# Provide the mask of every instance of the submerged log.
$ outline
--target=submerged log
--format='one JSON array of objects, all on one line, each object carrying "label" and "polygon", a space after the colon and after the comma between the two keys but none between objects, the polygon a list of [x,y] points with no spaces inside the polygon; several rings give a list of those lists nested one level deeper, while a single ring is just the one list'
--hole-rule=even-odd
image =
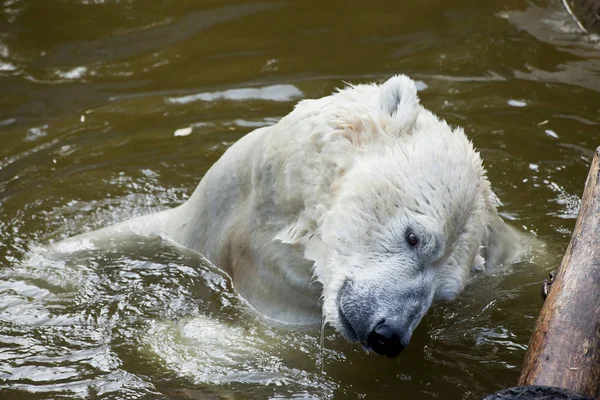
[{"label": "submerged log", "polygon": [[596,33],[600,34],[600,0],[562,0],[568,12],[575,18],[579,26],[585,31],[591,33]]},{"label": "submerged log", "polygon": [[595,153],[587,179],[579,213],[571,240],[537,321],[525,358],[519,385],[542,385],[560,387],[591,397],[600,398],[600,151],[600,146]]}]

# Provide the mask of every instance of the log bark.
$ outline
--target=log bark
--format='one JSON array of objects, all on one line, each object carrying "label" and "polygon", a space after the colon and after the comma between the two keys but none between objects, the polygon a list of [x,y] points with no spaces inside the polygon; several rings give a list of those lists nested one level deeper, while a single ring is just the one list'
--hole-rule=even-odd
[{"label": "log bark", "polygon": [[541,311],[526,354],[519,383],[521,385],[543,385],[561,387],[591,397],[600,398],[600,146],[596,151],[588,175],[579,213],[571,240]]}]

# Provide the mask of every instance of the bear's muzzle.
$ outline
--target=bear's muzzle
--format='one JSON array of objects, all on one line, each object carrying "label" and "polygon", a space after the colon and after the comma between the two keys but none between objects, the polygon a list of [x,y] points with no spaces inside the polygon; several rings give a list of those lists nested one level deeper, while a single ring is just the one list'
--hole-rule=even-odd
[{"label": "bear's muzzle", "polygon": [[347,339],[352,342],[359,342],[365,350],[374,352],[392,358],[397,356],[408,346],[412,333],[432,303],[432,297],[425,288],[416,288],[394,292],[391,288],[373,287],[369,285],[358,285],[348,278],[344,283],[338,295],[338,304],[339,332]]}]

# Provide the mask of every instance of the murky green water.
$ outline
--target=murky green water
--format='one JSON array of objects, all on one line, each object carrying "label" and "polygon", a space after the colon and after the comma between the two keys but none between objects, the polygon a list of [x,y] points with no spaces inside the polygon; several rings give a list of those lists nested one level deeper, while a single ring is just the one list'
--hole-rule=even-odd
[{"label": "murky green water", "polygon": [[[576,217],[579,198],[594,148],[600,144],[600,38],[582,36],[558,1],[505,0],[496,2],[453,0],[344,2],[340,1],[252,2],[167,0],[0,0],[0,396],[4,399],[71,398],[156,398],[187,399],[334,398],[478,399],[482,394],[515,384],[530,333],[540,307],[540,282],[560,261]],[[206,170],[232,143],[254,128],[270,124],[289,112],[297,99],[323,97],[344,82],[381,81],[394,73],[405,73],[419,81],[421,102],[451,123],[462,125],[481,151],[494,187],[503,202],[502,212],[513,224],[536,233],[548,244],[548,252],[503,274],[477,278],[457,302],[436,306],[419,326],[408,350],[395,360],[365,353],[327,328],[322,355],[318,326],[291,332],[257,319],[234,294],[226,277],[194,254],[187,254],[155,240],[107,250],[81,253],[68,260],[52,260],[43,253],[46,243],[136,215],[177,205],[189,196]],[[182,128],[192,128],[189,136],[174,135]]]}]

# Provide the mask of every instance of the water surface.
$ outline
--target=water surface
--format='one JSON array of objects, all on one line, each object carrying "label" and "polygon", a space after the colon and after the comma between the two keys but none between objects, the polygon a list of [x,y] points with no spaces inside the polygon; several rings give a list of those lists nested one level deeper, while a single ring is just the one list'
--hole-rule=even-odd
[{"label": "water surface", "polygon": [[[65,398],[158,399],[360,398],[469,399],[515,384],[532,327],[541,306],[540,282],[560,261],[574,224],[585,179],[595,146],[600,145],[600,38],[582,34],[558,1],[505,0],[496,2],[427,0],[416,2],[271,1],[261,2],[167,0],[0,0],[0,396],[9,399]],[[498,274],[477,278],[457,302],[436,306],[422,322],[406,352],[392,360],[363,352],[327,328],[321,352],[319,326],[291,331],[259,319],[233,291],[228,278],[200,257],[151,238],[99,251],[82,251],[67,259],[51,259],[45,251],[47,243],[118,221],[180,204],[191,194],[202,175],[232,143],[253,129],[277,122],[299,99],[322,97],[347,82],[381,81],[399,72],[417,79],[423,104],[451,123],[463,126],[481,153],[494,188],[502,201],[501,214],[515,226],[538,235],[547,245],[547,252]]]}]

